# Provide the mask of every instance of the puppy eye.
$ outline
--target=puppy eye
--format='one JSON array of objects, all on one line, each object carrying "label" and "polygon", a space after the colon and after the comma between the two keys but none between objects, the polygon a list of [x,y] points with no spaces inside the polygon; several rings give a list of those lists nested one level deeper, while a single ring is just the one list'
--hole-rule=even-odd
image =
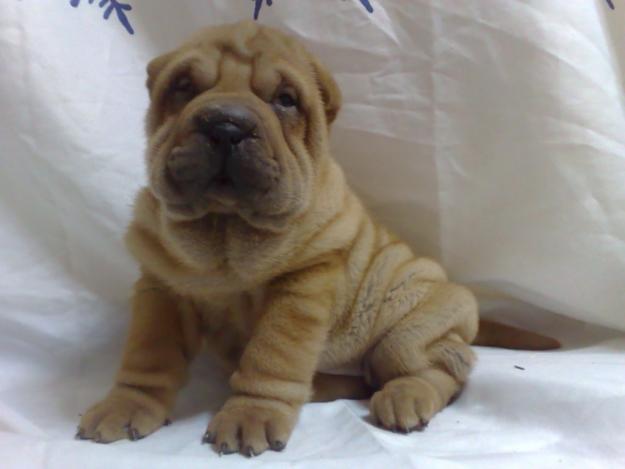
[{"label": "puppy eye", "polygon": [[187,75],[182,75],[173,81],[171,88],[171,91],[176,94],[176,96],[180,98],[191,99],[195,95],[197,91],[195,86],[191,78]]},{"label": "puppy eye", "polygon": [[285,108],[289,108],[296,107],[298,103],[296,97],[291,94],[286,92],[283,92],[278,95],[277,100],[277,104]]},{"label": "puppy eye", "polygon": [[191,89],[192,85],[192,83],[190,77],[184,75],[180,77],[179,77],[174,81],[173,88],[178,91],[186,91]]}]

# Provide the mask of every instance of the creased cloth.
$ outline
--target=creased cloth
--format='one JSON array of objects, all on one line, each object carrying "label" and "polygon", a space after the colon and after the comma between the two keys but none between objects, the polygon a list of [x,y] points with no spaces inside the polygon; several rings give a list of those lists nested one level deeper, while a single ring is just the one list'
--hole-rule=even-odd
[{"label": "creased cloth", "polygon": [[[468,0],[461,2],[442,0],[277,0],[273,2],[170,0],[4,0],[0,12],[0,467],[273,467],[625,467],[625,443],[625,119],[622,78],[625,71],[625,2],[618,0]],[[145,183],[143,121],[146,106],[145,65],[149,59],[172,48],[204,25],[252,18],[256,5],[260,22],[297,33],[334,73],[344,93],[344,106],[333,130],[332,146],[351,183],[377,217],[410,242],[417,252],[440,259],[454,280],[471,286],[479,295],[485,312],[559,337],[566,346],[561,352],[539,353],[480,349],[478,366],[461,400],[441,413],[425,432],[402,437],[378,430],[367,421],[364,401],[307,405],[287,450],[249,461],[237,456],[219,459],[199,441],[209,418],[226,396],[225,377],[217,374],[208,357],[201,358],[174,414],[174,424],[137,443],[123,442],[105,446],[71,440],[79,413],[106,393],[117,365],[128,320],[128,295],[138,269],[123,247],[122,235],[129,220],[134,193]]]}]

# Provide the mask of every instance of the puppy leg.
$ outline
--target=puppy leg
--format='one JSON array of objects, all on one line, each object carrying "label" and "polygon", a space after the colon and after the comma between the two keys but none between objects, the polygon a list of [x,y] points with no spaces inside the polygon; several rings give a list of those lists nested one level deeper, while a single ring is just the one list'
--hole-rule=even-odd
[{"label": "puppy leg", "polygon": [[370,352],[366,362],[367,378],[382,388],[373,395],[370,404],[370,411],[381,426],[390,430],[404,432],[423,429],[434,415],[446,406],[460,390],[466,380],[474,362],[474,355],[469,345],[477,331],[478,314],[476,301],[469,291],[461,287],[444,283],[440,284],[432,283],[429,292],[421,303],[406,316],[391,328],[379,343]]},{"label": "puppy leg", "polygon": [[232,375],[230,383],[234,393],[209,424],[204,441],[215,444],[218,452],[225,454],[239,451],[248,456],[258,455],[269,448],[278,451],[283,449],[296,422],[301,406],[310,399],[312,392],[312,381],[328,330],[329,314],[334,301],[338,269],[332,266],[323,265],[293,274],[273,285],[265,312],[244,351],[237,371]]},{"label": "puppy leg", "polygon": [[199,347],[199,329],[195,313],[191,311],[182,311],[175,298],[154,279],[144,276],[136,283],[133,299],[133,315],[128,339],[125,347],[122,364],[116,378],[116,382],[106,398],[89,409],[82,417],[76,437],[83,439],[92,439],[97,442],[106,443],[126,438],[137,440],[155,431],[165,423],[173,406],[176,393],[185,381],[188,363]]}]

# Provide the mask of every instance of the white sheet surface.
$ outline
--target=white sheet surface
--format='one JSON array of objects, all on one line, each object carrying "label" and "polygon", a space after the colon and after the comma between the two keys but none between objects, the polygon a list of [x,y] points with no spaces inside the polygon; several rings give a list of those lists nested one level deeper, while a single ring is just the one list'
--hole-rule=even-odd
[{"label": "white sheet surface", "polygon": [[615,11],[603,0],[462,1],[406,0],[371,1],[375,12],[369,14],[359,0],[278,0],[261,10],[260,21],[297,32],[334,72],[344,91],[345,105],[334,130],[333,146],[353,185],[378,215],[422,252],[441,259],[455,279],[472,285],[491,314],[552,333],[564,341],[566,350],[543,354],[480,349],[480,362],[463,398],[436,418],[425,433],[399,437],[376,429],[365,421],[366,403],[347,402],[307,405],[286,452],[269,453],[251,462],[237,456],[218,459],[198,442],[210,415],[226,395],[225,378],[214,371],[207,356],[198,360],[192,383],[180,400],[173,425],[140,442],[100,446],[70,439],[80,412],[105,393],[118,361],[127,318],[127,294],[137,270],[120,242],[135,191],[144,183],[142,121],[147,99],[143,86],[145,62],[174,46],[200,26],[252,17],[253,2],[224,0],[127,0],[134,9],[125,13],[134,32],[131,36],[114,11],[107,22],[102,17],[109,5],[66,0],[7,0],[0,4],[0,440],[0,467],[236,467],[240,465],[283,467],[454,467],[625,467],[625,188],[625,120],[623,94],[625,2],[614,0]]}]

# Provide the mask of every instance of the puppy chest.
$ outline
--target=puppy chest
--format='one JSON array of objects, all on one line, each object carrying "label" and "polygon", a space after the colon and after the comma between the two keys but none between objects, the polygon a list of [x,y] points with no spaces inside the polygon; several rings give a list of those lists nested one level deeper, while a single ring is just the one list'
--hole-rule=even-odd
[{"label": "puppy chest", "polygon": [[249,340],[264,310],[265,288],[258,288],[250,291],[217,299],[194,301],[195,306],[200,315],[202,331],[207,347],[225,358],[237,360],[243,349]]}]

